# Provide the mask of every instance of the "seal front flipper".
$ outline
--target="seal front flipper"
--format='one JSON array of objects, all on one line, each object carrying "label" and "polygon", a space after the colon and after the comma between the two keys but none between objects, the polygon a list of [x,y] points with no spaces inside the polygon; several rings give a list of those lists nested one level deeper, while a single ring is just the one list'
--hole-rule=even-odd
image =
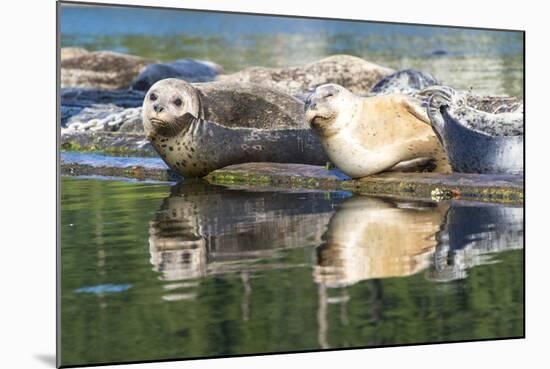
[{"label": "seal front flipper", "polygon": [[427,114],[425,109],[420,105],[422,103],[419,101],[412,101],[412,99],[408,97],[404,98],[401,104],[404,110],[422,122],[431,125],[431,122]]}]

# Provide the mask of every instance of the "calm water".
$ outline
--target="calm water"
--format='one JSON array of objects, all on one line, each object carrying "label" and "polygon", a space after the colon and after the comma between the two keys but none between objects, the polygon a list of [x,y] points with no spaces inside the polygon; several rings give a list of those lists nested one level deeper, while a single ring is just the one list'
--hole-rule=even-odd
[{"label": "calm water", "polygon": [[249,66],[283,66],[304,64],[334,54],[351,54],[394,69],[415,68],[428,71],[444,82],[460,89],[472,88],[478,93],[523,95],[523,34],[519,32],[504,32],[358,22],[291,18],[152,9],[101,7],[63,6],[61,17],[62,46],[78,46],[93,50],[113,50],[168,61],[180,58],[193,58],[210,60],[221,64],[227,72],[234,72]]},{"label": "calm water", "polygon": [[434,203],[354,196],[348,193],[282,192],[231,190],[191,180],[177,185],[62,177],[62,309],[62,364],[75,364],[194,357],[412,343],[523,336],[523,207],[458,203]]}]

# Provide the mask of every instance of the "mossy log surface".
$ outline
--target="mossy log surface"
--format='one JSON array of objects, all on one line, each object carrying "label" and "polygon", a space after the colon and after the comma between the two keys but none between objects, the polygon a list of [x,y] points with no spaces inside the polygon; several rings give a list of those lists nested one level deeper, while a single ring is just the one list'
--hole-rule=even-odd
[{"label": "mossy log surface", "polygon": [[[229,166],[215,171],[204,177],[209,183],[231,187],[280,190],[322,190],[337,191],[342,190],[365,195],[386,195],[437,200],[454,198],[466,200],[520,204],[524,202],[524,181],[522,176],[467,174],[403,173],[385,173],[356,180],[351,180],[337,170],[331,170],[318,166],[298,164],[258,163],[247,163]],[[61,154],[61,173],[65,175],[93,175],[130,178],[141,180],[174,181],[182,180],[181,176],[169,169],[160,158],[120,158],[93,160],[74,158],[67,154]]]},{"label": "mossy log surface", "polygon": [[468,174],[457,173],[451,174],[421,173],[385,173],[356,180],[344,180],[337,170],[328,170],[323,167],[297,164],[255,163],[249,163],[230,166],[214,171],[204,178],[214,184],[278,188],[333,190],[344,190],[367,195],[389,195],[424,198],[437,200],[441,199],[458,198],[466,200],[498,202],[522,204],[524,196],[523,192],[524,182],[522,176]]},{"label": "mossy log surface", "polygon": [[108,156],[75,152],[66,153],[62,151],[61,156],[61,175],[84,176],[93,176],[116,177],[135,179],[145,181],[178,181],[183,179],[180,175],[170,170],[164,162],[159,158]]},{"label": "mossy log surface", "polygon": [[145,140],[143,133],[111,132],[103,132],[77,132],[62,134],[60,145],[62,151],[97,152],[107,152],[119,155],[130,156],[142,156],[155,157],[157,155],[150,143]]}]

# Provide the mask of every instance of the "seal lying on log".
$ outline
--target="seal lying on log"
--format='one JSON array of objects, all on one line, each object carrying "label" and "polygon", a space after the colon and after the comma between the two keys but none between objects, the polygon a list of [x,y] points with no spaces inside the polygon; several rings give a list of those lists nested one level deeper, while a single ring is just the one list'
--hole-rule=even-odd
[{"label": "seal lying on log", "polygon": [[445,153],[437,138],[428,125],[429,121],[424,109],[412,97],[403,95],[387,95],[367,97],[358,96],[339,85],[329,84],[318,87],[306,103],[306,118],[314,130],[320,137],[323,146],[332,162],[343,172],[354,179],[390,170],[402,171],[424,169],[428,164],[434,172],[446,173],[451,170]]},{"label": "seal lying on log", "polygon": [[442,86],[433,86],[419,93],[428,97],[428,112],[432,127],[446,150],[453,170],[457,172],[468,173],[495,174],[506,174],[519,175],[523,174],[523,161],[524,157],[523,148],[523,129],[524,125],[523,112],[523,105],[517,98],[503,97],[494,97],[492,103],[488,103],[486,98],[469,94],[457,92],[450,87]]},{"label": "seal lying on log", "polygon": [[314,164],[321,165],[326,163],[327,158],[318,138],[309,128],[304,118],[304,107],[302,102],[288,95],[273,89],[251,84],[235,84],[219,82],[213,82],[192,85],[182,80],[174,79],[165,79],[154,84],[146,94],[143,104],[143,123],[146,136],[163,159],[172,169],[184,176],[201,177],[214,170],[233,164],[249,162],[269,162]]}]

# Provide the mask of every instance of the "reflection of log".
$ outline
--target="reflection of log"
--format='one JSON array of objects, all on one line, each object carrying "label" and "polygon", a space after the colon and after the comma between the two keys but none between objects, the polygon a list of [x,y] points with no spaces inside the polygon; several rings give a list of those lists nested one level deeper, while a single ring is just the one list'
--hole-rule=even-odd
[{"label": "reflection of log", "polygon": [[332,204],[341,200],[324,201],[326,194],[320,193],[311,193],[252,192],[232,190],[198,181],[186,181],[174,187],[170,196],[165,199],[154,221],[150,222],[150,247],[151,261],[155,270],[161,272],[163,280],[173,280],[186,279],[236,271],[290,267],[290,265],[276,265],[272,264],[250,265],[253,261],[275,256],[280,249],[299,247],[318,244],[333,211]]},{"label": "reflection of log", "polygon": [[473,204],[464,203],[455,205],[449,209],[444,226],[437,236],[438,244],[434,259],[434,266],[427,277],[432,280],[445,281],[465,278],[467,274],[467,269],[479,265],[491,263],[491,253],[515,249],[521,249],[523,245],[523,207],[486,204]]},{"label": "reflection of log", "polygon": [[345,201],[331,219],[327,231],[323,237],[324,243],[317,249],[317,263],[314,274],[315,281],[331,287],[350,285],[366,279],[413,275],[429,266],[429,256],[436,246],[435,234],[439,229],[449,205],[439,205],[414,201],[408,202],[357,196]]}]

